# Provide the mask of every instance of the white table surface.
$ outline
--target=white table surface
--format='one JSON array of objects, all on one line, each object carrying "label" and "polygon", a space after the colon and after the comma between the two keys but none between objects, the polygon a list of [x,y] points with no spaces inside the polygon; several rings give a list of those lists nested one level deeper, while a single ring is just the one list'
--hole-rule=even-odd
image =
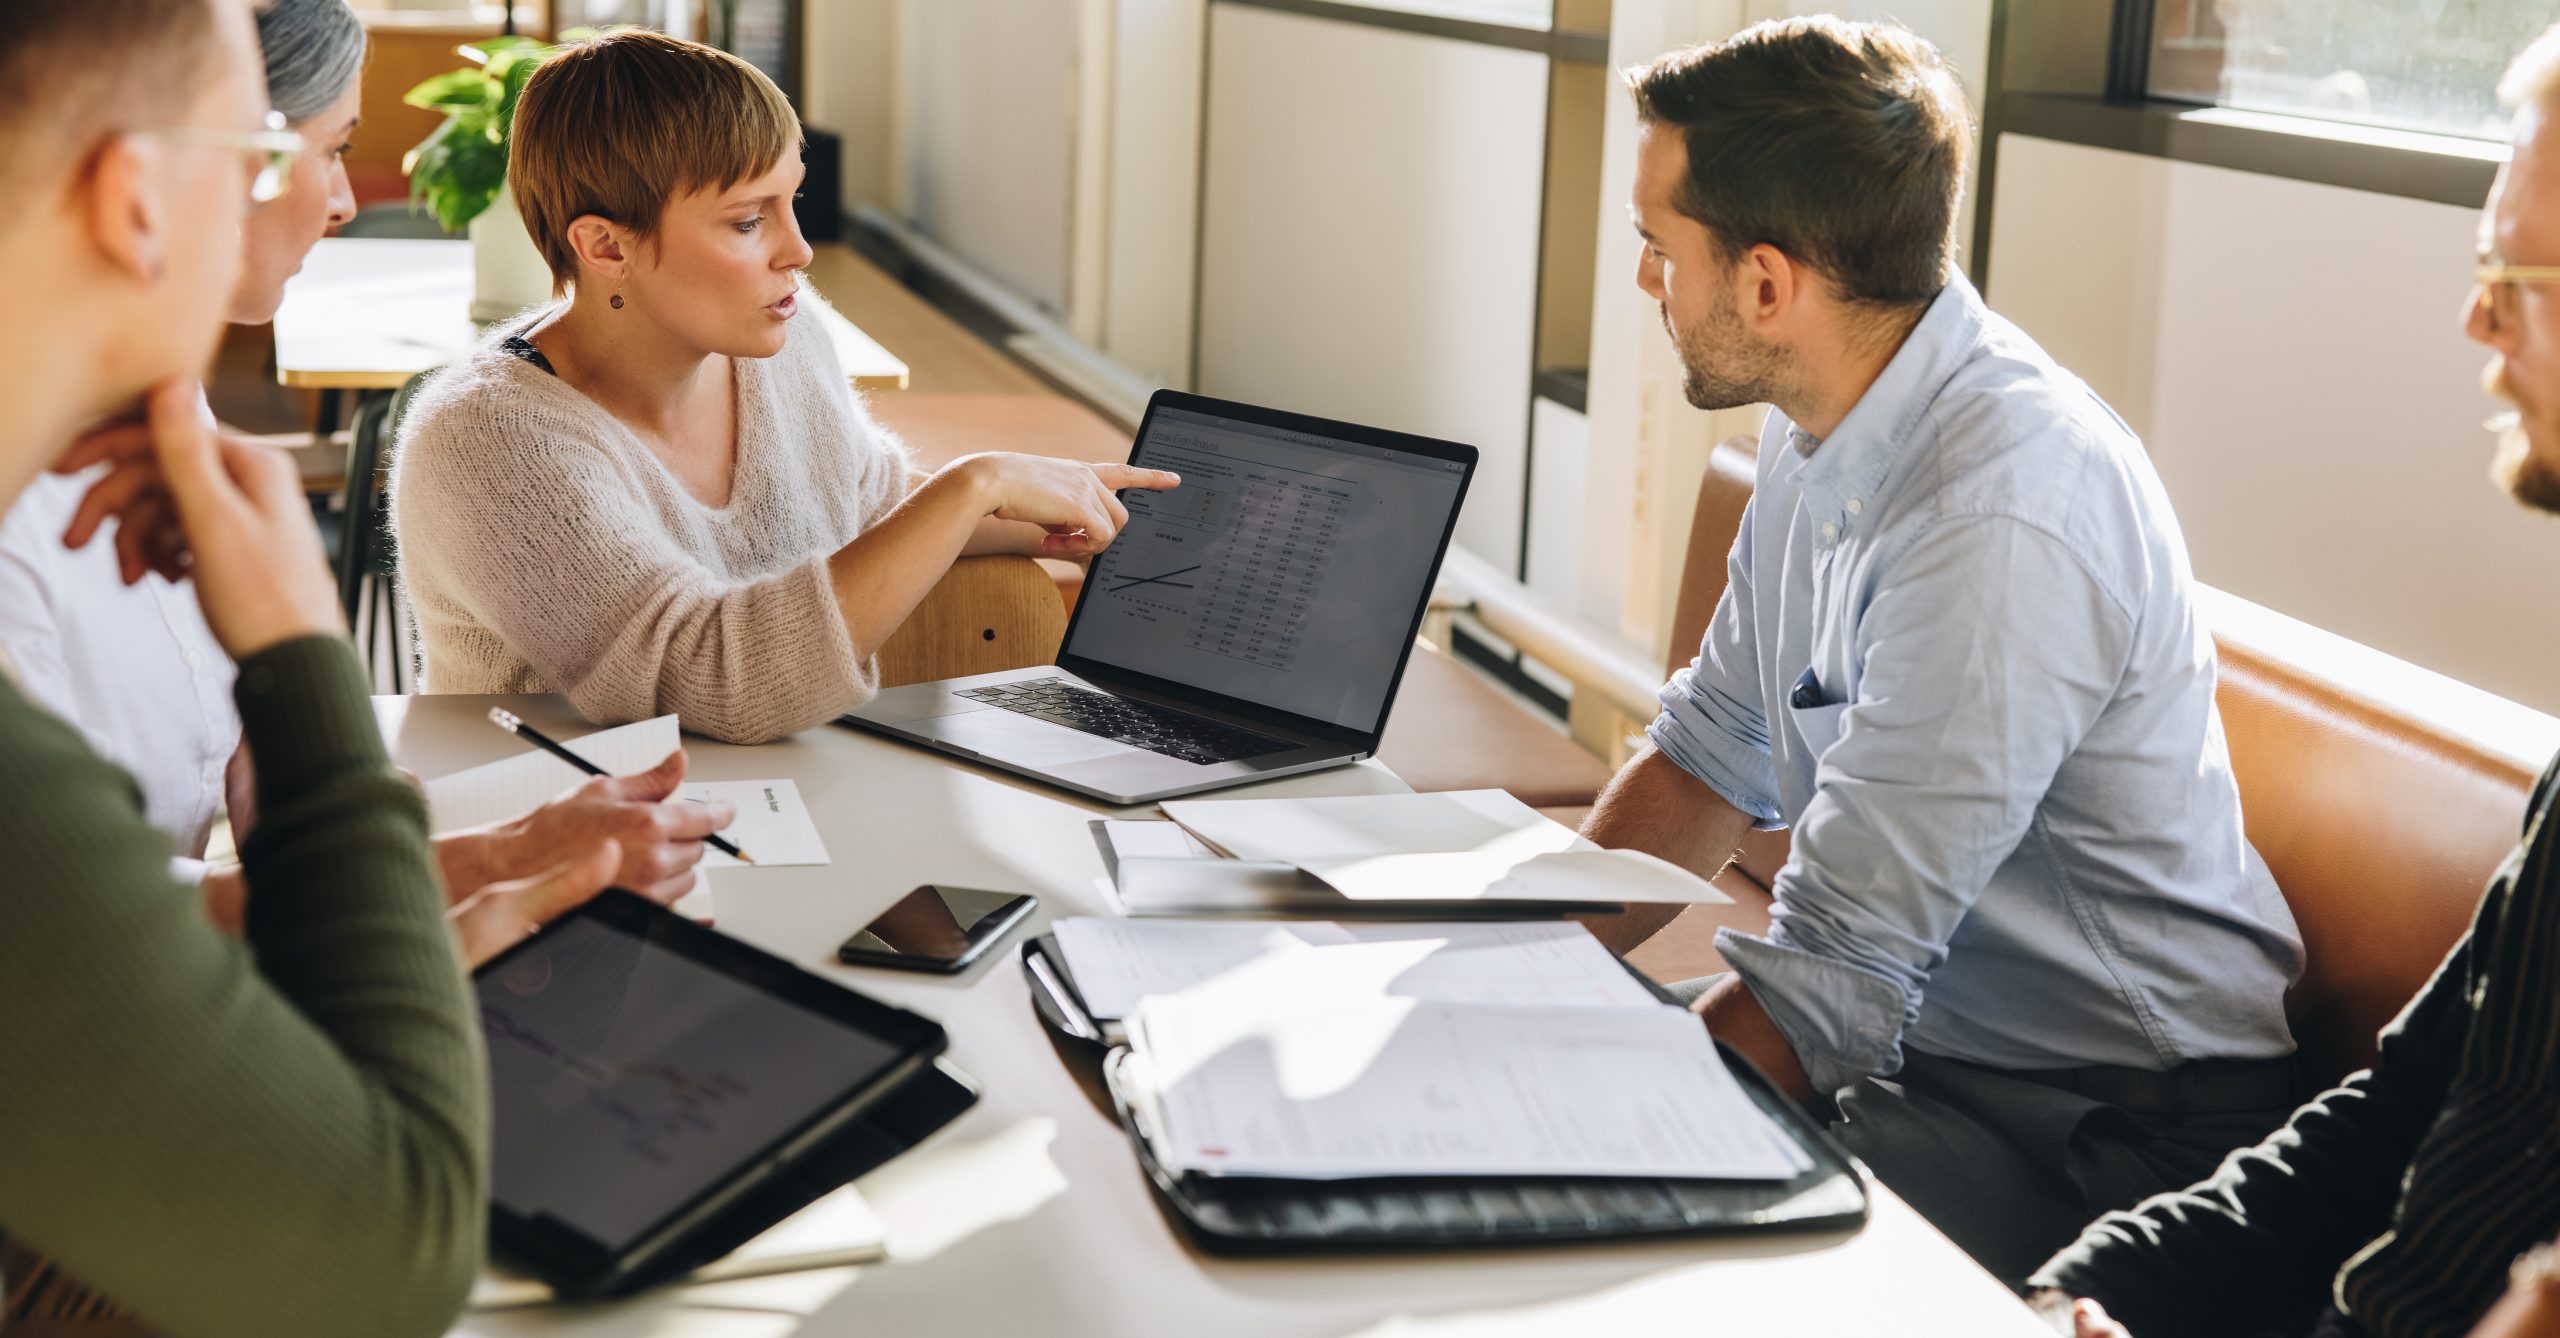
[{"label": "white table surface", "polygon": [[[2032,1338],[2050,1331],[1892,1194],[1879,1189],[1862,1233],[1368,1258],[1227,1260],[1193,1251],[1153,1201],[1120,1129],[1079,1081],[1032,1012],[1012,939],[957,979],[840,967],[832,949],[911,886],[929,881],[1036,893],[1043,901],[1030,933],[1057,915],[1107,913],[1094,887],[1103,870],[1086,823],[1115,811],[887,740],[828,727],[756,749],[688,739],[695,777],[796,780],[830,850],[829,866],[720,871],[711,891],[718,928],[942,1023],[950,1033],[949,1058],[981,1084],[982,1100],[952,1126],[859,1183],[888,1228],[888,1262],[656,1293],[616,1303],[468,1315],[455,1333],[473,1338],[768,1338],[871,1335],[1037,1336],[1484,1335],[1964,1335],[1968,1338]],[[559,738],[586,731],[555,697],[379,697],[376,708],[401,764],[427,779],[522,751],[484,719],[500,703]],[[1393,773],[1372,763],[1267,783],[1233,796],[1401,792]]]},{"label": "white table surface", "polygon": [[[299,388],[396,389],[411,376],[455,360],[478,342],[483,331],[468,316],[473,281],[470,242],[458,240],[327,238],[317,244],[287,286],[273,325],[279,382]],[[833,308],[817,302],[806,311],[825,326],[853,385],[860,389],[898,389],[907,385],[908,367]]]}]

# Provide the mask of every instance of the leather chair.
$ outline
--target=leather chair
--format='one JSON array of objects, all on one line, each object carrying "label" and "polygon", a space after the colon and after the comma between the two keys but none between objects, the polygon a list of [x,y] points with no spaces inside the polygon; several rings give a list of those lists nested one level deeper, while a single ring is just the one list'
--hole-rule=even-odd
[{"label": "leather chair", "polygon": [[[2305,945],[2307,968],[2286,1002],[2308,1083],[2324,1085],[2372,1061],[2377,1033],[2425,982],[2468,924],[2486,881],[2515,845],[2535,775],[2507,760],[2332,684],[2309,665],[2288,662],[2270,649],[2218,635],[2218,701],[2241,795],[2246,829],[2296,916]],[[1754,481],[1752,440],[1739,437],[1715,447],[1699,496],[1671,641],[1675,663],[1686,663],[1724,590],[1727,557]],[[1768,925],[1768,887],[1787,856],[1786,833],[1753,833],[1718,885],[1736,898],[1733,907],[1692,907],[1629,959],[1660,981],[1679,980],[1725,968],[1711,946],[1714,929],[1726,923],[1756,933]]]},{"label": "leather chair", "polygon": [[2306,966],[2286,1003],[2307,1080],[2324,1085],[2372,1062],[2377,1033],[2425,983],[2467,927],[2487,881],[2516,845],[2535,773],[2323,681],[2312,669],[2220,636],[2218,700],[2242,797],[2246,829],[2293,910],[2305,944]]}]

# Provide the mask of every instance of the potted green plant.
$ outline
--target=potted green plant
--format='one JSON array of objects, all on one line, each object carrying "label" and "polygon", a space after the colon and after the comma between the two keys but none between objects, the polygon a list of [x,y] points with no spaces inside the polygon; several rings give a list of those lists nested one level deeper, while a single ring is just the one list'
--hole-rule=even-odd
[{"label": "potted green plant", "polygon": [[407,104],[446,115],[443,123],[403,158],[403,169],[410,179],[412,202],[428,205],[448,231],[467,232],[474,247],[473,319],[491,322],[549,298],[550,274],[527,233],[505,182],[509,135],[516,102],[532,72],[557,48],[530,38],[501,36],[458,48],[470,65],[429,78],[405,94]]}]

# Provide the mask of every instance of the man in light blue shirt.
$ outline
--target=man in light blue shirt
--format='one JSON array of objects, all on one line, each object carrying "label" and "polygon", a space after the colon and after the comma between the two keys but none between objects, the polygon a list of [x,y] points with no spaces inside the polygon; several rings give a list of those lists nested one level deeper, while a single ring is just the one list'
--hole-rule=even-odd
[{"label": "man in light blue shirt", "polygon": [[[1998,1275],[2017,1282],[2093,1214],[2181,1184],[2281,1121],[2293,1102],[2283,996],[2302,964],[2291,914],[2247,840],[2214,700],[2215,657],[2172,508],[2137,439],[2097,397],[1951,274],[1952,224],[1971,127],[1952,76],[1932,48],[1902,30],[1823,19],[1764,24],[1721,44],[1669,55],[1634,78],[1643,134],[1633,208],[1646,245],[1640,284],[1661,303],[1699,408],[1768,403],[1755,492],[1730,557],[1730,582],[1695,662],[1667,685],[1650,743],[1604,793],[1585,834],[1715,873],[1748,827],[1792,829],[1767,935],[1719,934],[1731,972],[1695,989],[1707,1025],[1805,1101],[1836,1100],[1839,1133],[1881,1176]],[[1665,917],[1633,914],[1602,937],[1630,947]]]}]

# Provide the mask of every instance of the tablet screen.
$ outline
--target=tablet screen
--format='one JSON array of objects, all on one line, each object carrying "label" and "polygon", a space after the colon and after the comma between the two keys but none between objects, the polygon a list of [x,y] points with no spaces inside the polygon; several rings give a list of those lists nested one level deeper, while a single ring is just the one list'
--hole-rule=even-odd
[{"label": "tablet screen", "polygon": [[905,1054],[896,1038],[881,1038],[698,961],[633,929],[583,914],[564,920],[477,975],[476,984],[492,1075],[494,1110],[494,1200],[527,1220],[548,1216],[618,1253],[759,1155],[899,1062]]}]

